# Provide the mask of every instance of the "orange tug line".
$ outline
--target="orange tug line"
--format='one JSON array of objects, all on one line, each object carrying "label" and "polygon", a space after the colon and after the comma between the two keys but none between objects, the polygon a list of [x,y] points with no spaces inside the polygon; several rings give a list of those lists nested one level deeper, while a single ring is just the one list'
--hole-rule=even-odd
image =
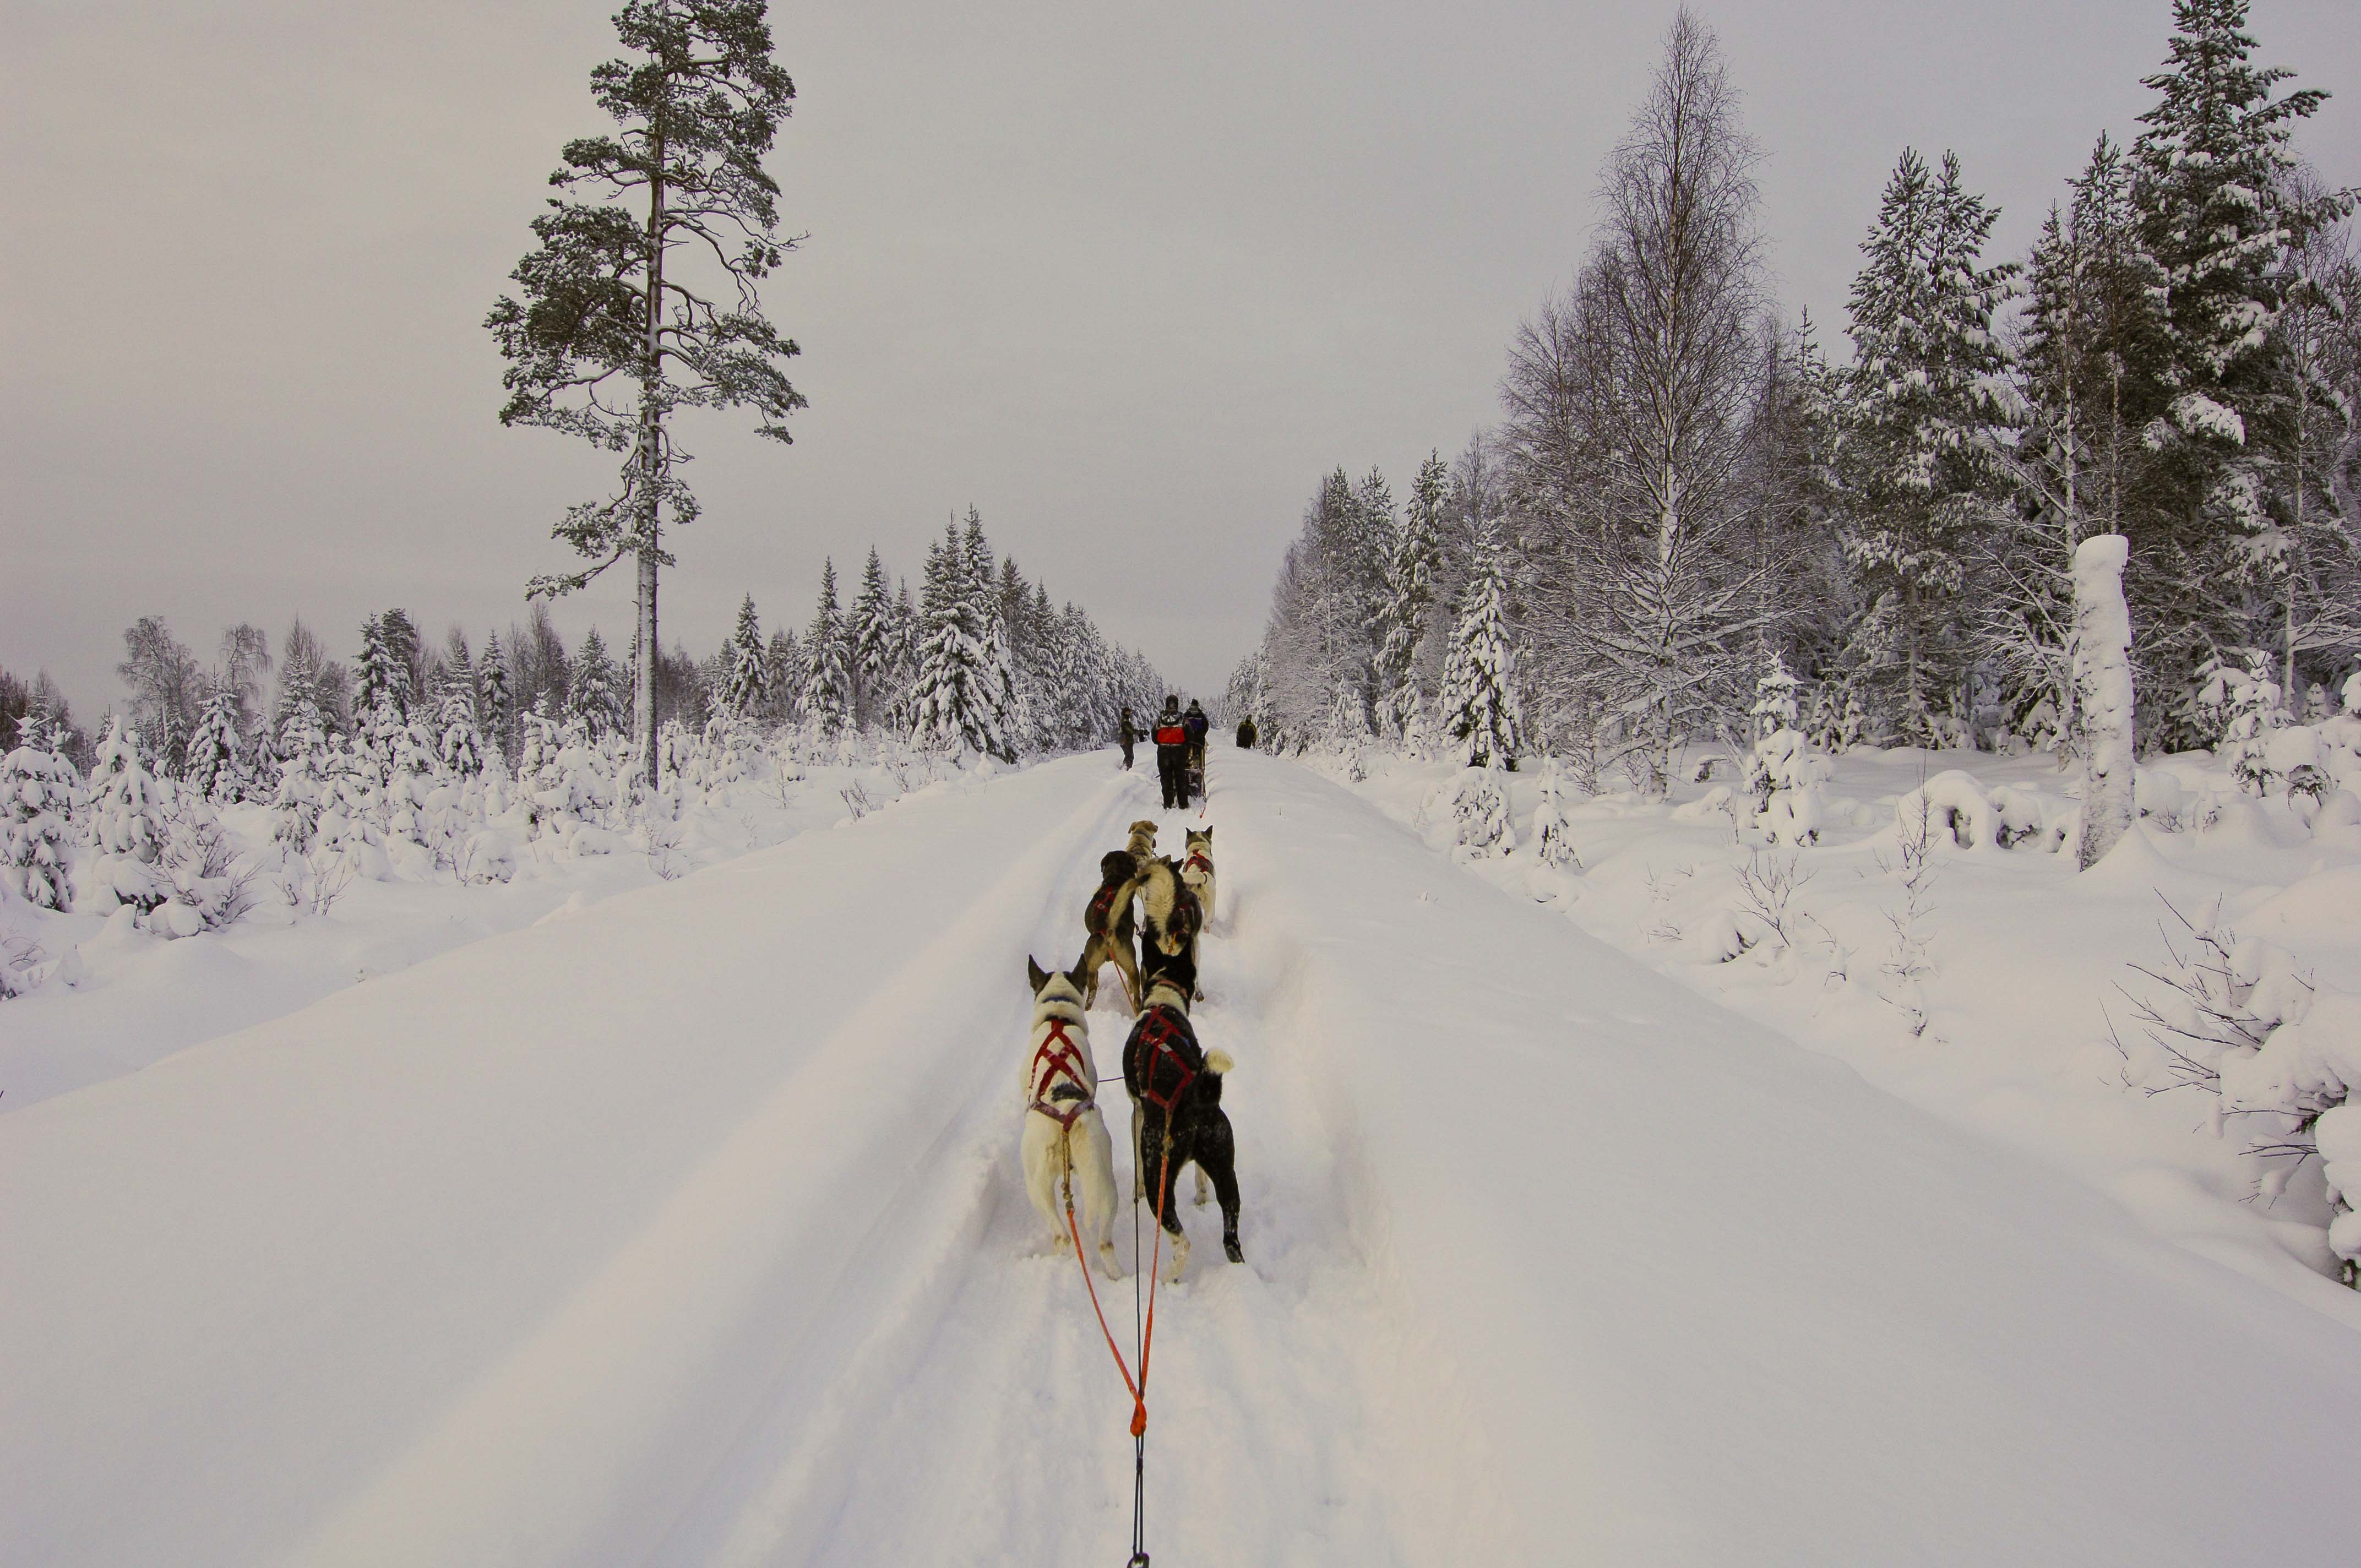
[{"label": "orange tug line", "polygon": [[1148,1311],[1139,1351],[1141,1365],[1137,1382],[1105,1321],[1087,1261],[1083,1257],[1072,1203],[1070,1167],[1064,1184],[1065,1211],[1073,1247],[1097,1321],[1126,1387],[1136,1401],[1129,1434],[1137,1439],[1144,1435],[1147,1419],[1144,1398],[1153,1336],[1156,1298],[1160,1280],[1160,1255],[1165,1197],[1164,1176],[1169,1169],[1170,1151],[1169,1142],[1160,1158],[1156,1236],[1152,1255]]}]

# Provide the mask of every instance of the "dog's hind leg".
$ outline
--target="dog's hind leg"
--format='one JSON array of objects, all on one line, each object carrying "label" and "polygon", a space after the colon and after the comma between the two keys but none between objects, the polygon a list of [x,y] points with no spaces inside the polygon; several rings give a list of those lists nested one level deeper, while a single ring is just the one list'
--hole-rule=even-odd
[{"label": "dog's hind leg", "polygon": [[1194,1206],[1203,1207],[1209,1201],[1211,1196],[1210,1179],[1202,1164],[1197,1164],[1195,1168],[1195,1190],[1192,1202]]},{"label": "dog's hind leg", "polygon": [[1224,1245],[1225,1253],[1233,1264],[1245,1262],[1238,1235],[1241,1199],[1235,1170],[1235,1135],[1225,1114],[1215,1108],[1208,1121],[1200,1126],[1197,1148],[1201,1171],[1209,1164],[1224,1218]]}]

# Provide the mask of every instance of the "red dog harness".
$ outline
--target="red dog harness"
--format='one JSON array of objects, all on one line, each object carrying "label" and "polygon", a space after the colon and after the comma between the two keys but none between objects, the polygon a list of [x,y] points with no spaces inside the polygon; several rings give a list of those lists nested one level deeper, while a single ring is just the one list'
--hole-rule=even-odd
[{"label": "red dog harness", "polygon": [[1191,851],[1183,864],[1183,871],[1201,868],[1209,874],[1213,874],[1214,869],[1211,861],[1202,851]]},{"label": "red dog harness", "polygon": [[[1052,1017],[1049,1031],[1035,1052],[1033,1062],[1034,1096],[1028,1108],[1046,1115],[1069,1131],[1081,1114],[1095,1108],[1092,1078],[1084,1069],[1080,1050],[1066,1035],[1067,1020]],[[1061,1077],[1075,1086],[1076,1095],[1060,1097],[1052,1086]]]},{"label": "red dog harness", "polygon": [[[1190,1066],[1174,1042],[1191,1037],[1173,1009],[1160,1003],[1150,1009],[1137,1037],[1146,1050],[1140,1065],[1140,1097],[1169,1114],[1175,1109],[1199,1072]],[[1170,1059],[1180,1075],[1179,1082],[1166,1094],[1158,1093],[1156,1067],[1160,1057]]]},{"label": "red dog harness", "polygon": [[1102,886],[1090,904],[1085,916],[1085,929],[1088,934],[1102,935],[1107,930],[1115,897],[1128,883],[1116,883]]}]

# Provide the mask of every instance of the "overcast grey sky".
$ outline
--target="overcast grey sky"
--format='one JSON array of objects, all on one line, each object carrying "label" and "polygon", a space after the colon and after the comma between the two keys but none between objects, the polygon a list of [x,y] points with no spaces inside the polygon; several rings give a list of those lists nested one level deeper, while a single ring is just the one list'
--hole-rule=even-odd
[{"label": "overcast grey sky", "polygon": [[[811,236],[766,294],[773,319],[802,343],[796,445],[780,449],[719,420],[692,436],[704,511],[664,587],[664,640],[709,650],[749,589],[766,616],[807,619],[823,554],[853,575],[872,541],[915,579],[928,538],[972,501],[998,545],[1185,685],[1215,689],[1260,630],[1273,569],[1322,471],[1382,465],[1401,494],[1418,459],[1490,422],[1504,346],[1519,317],[1569,278],[1587,236],[1596,170],[1653,67],[1673,0],[1590,5],[1472,0],[1430,5],[775,0],[772,23],[800,96],[772,161],[788,225]],[[529,575],[569,561],[546,532],[564,504],[604,490],[613,462],[552,433],[498,427],[500,363],[480,321],[521,253],[561,140],[599,128],[586,73],[612,51],[611,0],[332,1],[0,0],[9,218],[1,231],[0,665],[53,671],[85,721],[115,697],[121,629],[157,612],[205,656],[225,624],[303,617],[348,654],[365,613],[399,603],[432,631],[507,626]],[[2169,0],[1726,0],[1703,4],[1747,96],[1781,297],[1839,332],[1856,246],[1899,148],[1960,149],[1970,182],[2004,205],[2000,248],[2015,255],[2102,127],[2129,137],[2169,34]],[[2256,0],[2263,56],[2335,94],[2302,142],[2331,179],[2361,182],[2361,8],[2351,0]],[[629,635],[621,575],[559,609],[561,625]]]}]

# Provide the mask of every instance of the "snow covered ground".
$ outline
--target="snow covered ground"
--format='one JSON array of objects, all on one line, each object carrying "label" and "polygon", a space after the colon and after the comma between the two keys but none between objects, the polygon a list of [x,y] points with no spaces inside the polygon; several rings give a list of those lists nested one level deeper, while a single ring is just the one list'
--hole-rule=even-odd
[{"label": "snow covered ground", "polygon": [[[1026,955],[1071,961],[1098,859],[1150,806],[1149,780],[1094,754],[923,791],[884,812],[541,918],[368,977],[290,1012],[0,1117],[0,1333],[20,1351],[0,1399],[0,1563],[1114,1562],[1129,1539],[1129,1407],[1070,1259],[1048,1247],[1020,1186],[1013,1068],[1024,1048]],[[1223,1262],[1210,1211],[1188,1211],[1195,1255],[1159,1305],[1148,1446],[1148,1541],[1166,1563],[2343,1563],[2349,1554],[2349,1456],[2361,1438],[2361,1343],[2348,1300],[2225,1192],[2180,1196],[2235,1209],[2213,1249],[2065,1155],[2043,1120],[2137,1143],[2155,1102],[2049,1088],[1955,1062],[2038,1000],[1971,1004],[1971,921],[1939,925],[1919,1038],[1885,1000],[1839,996],[1826,1029],[1770,975],[1722,1003],[1632,926],[1699,921],[1611,868],[1623,852],[1672,876],[1692,850],[1660,808],[1576,807],[1590,875],[1579,899],[1462,869],[1382,808],[1417,809],[1410,771],[1357,796],[1307,767],[1221,748],[1210,810],[1220,872],[1199,1032],[1238,1059],[1224,1099],[1238,1131],[1246,1266]],[[2081,927],[2044,883],[2038,927],[2018,943]],[[1104,1072],[1126,1023],[1110,999],[1093,1022]],[[1942,922],[1978,884],[1947,861]],[[1684,885],[1711,875],[1708,822]]]},{"label": "snow covered ground", "polygon": [[[2236,1118],[2221,1124],[2219,1099],[2177,1081],[2135,1013],[2136,1000],[2162,996],[2173,953],[2197,950],[2182,917],[2281,945],[2322,985],[2361,992],[2361,827],[2298,817],[2285,795],[2257,801],[2204,757],[2181,757],[2142,771],[2144,799],[2180,802],[2179,820],[2151,814],[2103,865],[2085,874],[2042,833],[2012,849],[1961,850],[1934,835],[1911,933],[1920,973],[1899,976],[1897,925],[1910,903],[1896,805],[1929,779],[1968,768],[1987,795],[2059,825],[2073,819],[2072,784],[2048,758],[1861,749],[1831,759],[1819,843],[1798,850],[1772,846],[1713,803],[1725,786],[1712,781],[1680,785],[1668,806],[1621,794],[1571,797],[1566,812],[1582,872],[1557,875],[1537,868],[1530,827],[1541,784],[1530,771],[1510,783],[1521,849],[1477,868],[1499,885],[1564,910],[1579,927],[1736,1009],[1848,1062],[1879,1086],[1953,1123],[1993,1136],[2103,1190],[2155,1231],[2251,1273],[2360,1328],[2361,1297],[2334,1285],[2319,1162],[2258,1159]],[[1448,763],[1384,759],[1359,789],[1441,849],[1451,842]],[[1784,937],[1770,929],[1764,905],[1782,901]]]}]

